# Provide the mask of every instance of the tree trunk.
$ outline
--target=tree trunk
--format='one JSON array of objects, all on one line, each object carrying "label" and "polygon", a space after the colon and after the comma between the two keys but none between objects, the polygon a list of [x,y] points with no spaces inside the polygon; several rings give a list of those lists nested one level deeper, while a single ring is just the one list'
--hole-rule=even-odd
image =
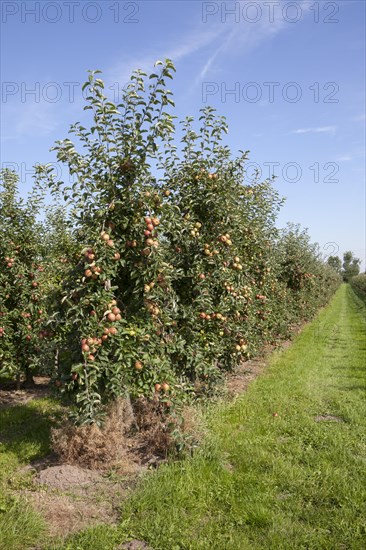
[{"label": "tree trunk", "polygon": [[27,387],[31,387],[35,385],[31,369],[27,366],[25,368],[25,380],[24,385]]}]

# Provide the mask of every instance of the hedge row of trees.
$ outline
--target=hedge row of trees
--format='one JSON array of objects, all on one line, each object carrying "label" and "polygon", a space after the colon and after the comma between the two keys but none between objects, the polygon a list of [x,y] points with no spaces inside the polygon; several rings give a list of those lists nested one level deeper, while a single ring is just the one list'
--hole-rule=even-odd
[{"label": "hedge row of trees", "polygon": [[[181,122],[178,143],[173,115],[169,113],[174,104],[166,83],[173,75],[174,67],[170,60],[156,63],[157,71],[150,75],[135,71],[117,106],[104,95],[104,83],[93,71],[85,85],[92,121],[89,129],[77,123],[70,128],[75,140],[66,139],[55,144],[58,161],[66,165],[75,182],[70,185],[56,180],[50,168],[38,166],[35,187],[27,202],[18,198],[16,174],[3,171],[0,199],[0,228],[5,237],[0,244],[0,370],[18,378],[42,370],[51,374],[56,385],[73,399],[75,420],[79,423],[100,422],[106,403],[120,396],[155,398],[168,411],[178,403],[212,394],[221,383],[224,372],[257,353],[262,346],[286,338],[295,324],[310,318],[328,300],[342,280],[335,270],[324,262],[306,232],[294,225],[279,231],[274,224],[282,201],[269,180],[245,186],[247,151],[234,158],[222,139],[227,130],[226,122],[211,108],[202,109],[197,123],[190,117]],[[47,187],[51,190],[55,202],[40,216]]]},{"label": "hedge row of trees", "polygon": [[361,260],[355,257],[352,251],[348,251],[343,254],[343,261],[337,256],[330,256],[326,262],[342,276],[344,282],[350,282],[353,277],[357,276],[360,272],[360,268]]},{"label": "hedge row of trees", "polygon": [[366,300],[366,273],[362,273],[355,276],[350,279],[350,284],[355,293],[364,301]]}]

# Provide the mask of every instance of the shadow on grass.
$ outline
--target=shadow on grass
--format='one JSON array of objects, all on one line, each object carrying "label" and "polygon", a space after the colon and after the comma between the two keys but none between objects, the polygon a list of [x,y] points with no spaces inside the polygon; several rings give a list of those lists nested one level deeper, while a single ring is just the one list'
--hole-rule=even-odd
[{"label": "shadow on grass", "polygon": [[29,462],[46,455],[50,453],[50,432],[51,428],[55,422],[59,407],[57,403],[49,399],[35,400],[26,404],[18,405],[7,408],[0,411],[0,453],[5,454],[10,453],[14,454],[19,462]]}]

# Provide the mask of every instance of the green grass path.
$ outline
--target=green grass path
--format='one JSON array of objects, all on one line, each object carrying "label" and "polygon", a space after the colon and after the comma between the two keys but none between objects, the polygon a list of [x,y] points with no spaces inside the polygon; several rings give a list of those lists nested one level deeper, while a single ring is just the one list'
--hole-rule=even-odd
[{"label": "green grass path", "polygon": [[[201,549],[234,550],[266,550],[295,549],[354,550],[366,548],[366,469],[365,436],[366,399],[365,388],[365,307],[348,286],[343,285],[326,308],[302,332],[289,349],[275,354],[266,373],[253,382],[248,391],[231,404],[216,408],[210,417],[211,432],[206,447],[190,460],[164,466],[155,474],[148,477],[124,507],[121,526],[117,529],[103,527],[92,529],[71,539],[68,544],[56,548],[108,550],[130,537],[144,540],[155,550]],[[322,415],[329,419],[322,421],[314,420]]]}]

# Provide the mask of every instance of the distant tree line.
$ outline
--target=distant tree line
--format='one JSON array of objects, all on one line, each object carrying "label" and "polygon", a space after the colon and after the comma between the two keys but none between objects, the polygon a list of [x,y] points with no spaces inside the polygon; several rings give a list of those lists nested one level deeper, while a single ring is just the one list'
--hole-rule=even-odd
[{"label": "distant tree line", "polygon": [[349,282],[352,277],[357,276],[360,272],[360,268],[361,260],[355,257],[352,251],[348,251],[343,254],[343,264],[341,259],[337,256],[330,256],[327,261],[328,264],[340,274],[342,275],[344,282]]}]

